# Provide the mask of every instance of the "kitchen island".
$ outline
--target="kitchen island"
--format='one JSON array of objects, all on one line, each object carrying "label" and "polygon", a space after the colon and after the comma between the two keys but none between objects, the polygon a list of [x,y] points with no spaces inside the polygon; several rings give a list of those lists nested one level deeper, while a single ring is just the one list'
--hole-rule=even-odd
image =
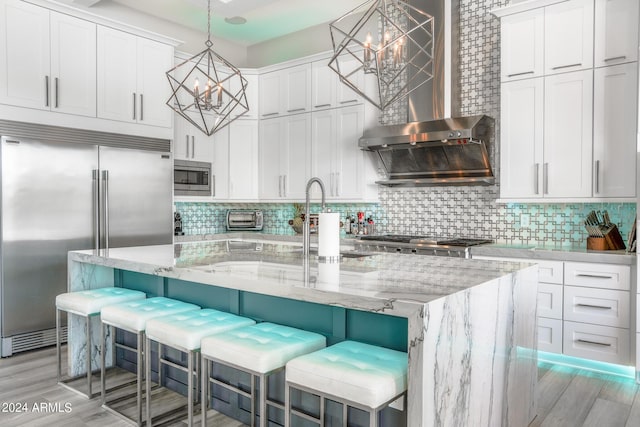
[{"label": "kitchen island", "polygon": [[[527,426],[536,414],[537,357],[536,350],[536,315],[537,266],[529,264],[379,253],[370,254],[348,251],[339,263],[325,265],[312,256],[305,270],[300,246],[278,242],[235,240],[220,240],[169,245],[112,249],[107,252],[75,251],[69,253],[69,291],[108,286],[119,286],[146,291],[148,296],[165,296],[254,318],[259,321],[270,321],[325,334],[329,345],[348,338],[409,352],[408,378],[407,425],[412,427],[462,425],[495,426]],[[69,365],[73,374],[82,374],[84,366],[84,329],[81,320],[71,316],[69,328]],[[92,331],[100,331],[96,323]],[[107,357],[112,350],[107,346]]]}]

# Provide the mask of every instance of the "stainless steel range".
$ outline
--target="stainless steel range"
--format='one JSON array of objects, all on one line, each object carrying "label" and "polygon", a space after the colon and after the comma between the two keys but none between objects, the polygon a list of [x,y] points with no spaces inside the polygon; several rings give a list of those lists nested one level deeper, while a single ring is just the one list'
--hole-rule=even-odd
[{"label": "stainless steel range", "polygon": [[425,236],[384,234],[386,235],[367,235],[358,237],[354,244],[356,250],[361,250],[378,251],[425,255],[446,256],[465,258],[470,258],[470,247],[484,244],[493,243],[493,240],[473,238],[460,238],[438,239]]}]

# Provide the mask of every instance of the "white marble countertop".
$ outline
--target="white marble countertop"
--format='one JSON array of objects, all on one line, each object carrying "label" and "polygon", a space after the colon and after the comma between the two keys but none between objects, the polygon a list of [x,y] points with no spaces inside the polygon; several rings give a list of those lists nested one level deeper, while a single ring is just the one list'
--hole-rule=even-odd
[{"label": "white marble countertop", "polygon": [[472,257],[477,255],[515,258],[532,259],[583,262],[591,262],[615,264],[628,265],[635,265],[636,261],[636,254],[627,252],[623,250],[611,250],[603,251],[587,250],[586,247],[569,246],[521,245],[516,245],[500,244],[493,244],[477,246],[471,248]]},{"label": "white marble countertop", "polygon": [[338,263],[319,263],[316,257],[310,256],[309,275],[305,274],[301,246],[290,242],[275,242],[246,238],[240,239],[188,242],[169,245],[117,248],[98,254],[91,250],[69,252],[69,261],[76,261],[252,292],[313,302],[384,312],[396,315],[409,315],[420,305],[490,281],[526,267],[531,264],[492,261],[468,260],[456,258],[376,253],[364,256],[345,247],[347,255]]}]

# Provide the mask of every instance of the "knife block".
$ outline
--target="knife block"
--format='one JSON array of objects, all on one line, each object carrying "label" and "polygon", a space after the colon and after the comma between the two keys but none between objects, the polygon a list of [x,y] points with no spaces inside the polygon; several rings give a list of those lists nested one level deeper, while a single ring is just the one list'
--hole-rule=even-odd
[{"label": "knife block", "polygon": [[608,250],[609,248],[606,239],[603,237],[587,237],[587,249],[590,250]]},{"label": "knife block", "polygon": [[604,231],[604,237],[587,237],[587,250],[620,250],[627,249],[616,225],[612,225],[611,227]]}]

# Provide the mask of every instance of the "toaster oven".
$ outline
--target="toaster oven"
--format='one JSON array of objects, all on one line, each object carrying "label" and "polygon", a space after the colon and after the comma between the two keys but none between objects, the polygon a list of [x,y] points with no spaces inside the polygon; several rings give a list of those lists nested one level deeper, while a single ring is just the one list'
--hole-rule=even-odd
[{"label": "toaster oven", "polygon": [[227,230],[234,231],[240,231],[244,230],[253,231],[259,231],[263,229],[263,212],[260,210],[227,210],[226,224]]}]

